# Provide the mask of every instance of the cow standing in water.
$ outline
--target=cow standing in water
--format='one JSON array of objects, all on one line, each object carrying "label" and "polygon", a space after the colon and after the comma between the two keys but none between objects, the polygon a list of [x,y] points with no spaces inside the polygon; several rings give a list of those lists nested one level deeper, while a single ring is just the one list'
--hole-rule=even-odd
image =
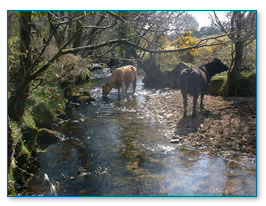
[{"label": "cow standing in water", "polygon": [[114,70],[110,78],[107,83],[105,83],[102,87],[102,95],[103,97],[107,97],[107,96],[113,88],[118,89],[118,98],[120,98],[120,88],[122,88],[123,97],[125,97],[127,90],[132,82],[133,88],[133,95],[135,92],[136,88],[137,74],[137,70],[134,66],[130,65],[127,66],[123,66]]},{"label": "cow standing in water", "polygon": [[209,83],[211,79],[214,75],[228,70],[229,68],[218,59],[216,58],[211,62],[201,66],[198,68],[187,68],[182,70],[180,74],[180,82],[181,92],[183,97],[184,109],[184,117],[186,117],[187,113],[187,94],[191,94],[193,97],[193,109],[192,116],[193,118],[196,116],[196,112],[197,100],[200,93],[201,97],[201,100],[200,105],[201,111],[203,108],[203,99]]}]

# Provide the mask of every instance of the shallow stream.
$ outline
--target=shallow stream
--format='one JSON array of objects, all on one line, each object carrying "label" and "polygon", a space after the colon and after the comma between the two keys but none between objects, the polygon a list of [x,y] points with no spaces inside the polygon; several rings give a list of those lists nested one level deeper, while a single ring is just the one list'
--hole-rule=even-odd
[{"label": "shallow stream", "polygon": [[[91,83],[80,86],[80,90],[90,88],[90,93],[97,100],[89,104],[77,105],[73,104],[68,110],[69,119],[61,122],[55,129],[66,136],[65,140],[49,146],[46,151],[40,154],[40,163],[41,171],[47,174],[52,182],[58,181],[60,185],[56,195],[63,196],[256,196],[256,163],[247,164],[227,159],[209,152],[207,148],[182,150],[175,144],[171,143],[159,132],[166,129],[166,126],[157,122],[149,115],[145,108],[145,103],[150,96],[163,95],[163,91],[144,89],[141,80],[138,80],[136,93],[121,101],[117,100],[117,91],[112,90],[107,101],[101,98],[101,84],[106,81],[106,77],[109,73],[105,71],[107,75],[103,76],[101,72],[94,73]],[[44,188],[41,182],[31,186],[32,195],[51,195]],[[131,94],[131,87],[127,93]]]}]

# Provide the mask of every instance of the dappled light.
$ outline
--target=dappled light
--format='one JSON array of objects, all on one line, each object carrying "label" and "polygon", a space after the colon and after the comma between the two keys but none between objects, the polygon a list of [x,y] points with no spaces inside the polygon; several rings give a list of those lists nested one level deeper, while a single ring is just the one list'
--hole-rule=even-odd
[{"label": "dappled light", "polygon": [[[8,185],[8,196],[184,196],[257,196],[257,70],[256,66],[257,58],[256,38],[257,32],[257,12],[253,10],[221,11],[188,11],[110,10],[85,10],[57,10],[47,11],[15,10],[7,12],[8,24]],[[202,23],[196,14],[201,13],[209,17],[207,22]]]}]

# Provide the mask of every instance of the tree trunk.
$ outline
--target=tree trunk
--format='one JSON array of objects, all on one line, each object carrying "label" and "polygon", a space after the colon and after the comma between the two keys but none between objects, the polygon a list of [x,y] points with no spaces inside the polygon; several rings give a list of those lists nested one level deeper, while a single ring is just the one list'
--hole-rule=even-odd
[{"label": "tree trunk", "polygon": [[239,41],[241,42],[235,42],[235,55],[234,64],[232,68],[228,73],[228,76],[226,85],[225,89],[224,96],[237,96],[237,81],[239,80],[240,74],[240,69],[243,57],[244,42]]},{"label": "tree trunk", "polygon": [[50,36],[52,33],[56,41],[56,43],[58,48],[62,48],[60,47],[64,44],[65,40],[65,30],[61,31],[58,30],[58,26],[55,22],[55,20],[53,16],[51,15],[53,14],[48,13],[48,19],[50,27],[49,29],[50,31]]},{"label": "tree trunk", "polygon": [[[75,33],[76,31],[75,38],[73,40],[73,47],[76,48],[81,46],[83,34],[83,26],[80,20],[79,19],[76,23]],[[73,15],[75,16],[73,17],[78,17],[83,15],[84,14],[80,11],[79,11]],[[75,52],[76,55],[79,52]]]},{"label": "tree trunk", "polygon": [[19,122],[21,119],[23,115],[25,108],[25,103],[28,96],[29,90],[28,78],[29,78],[31,70],[30,46],[31,42],[31,18],[32,12],[30,11],[21,11],[20,14],[20,66],[16,75],[15,91],[14,92],[9,99],[8,104],[8,112],[9,116],[11,119]]}]

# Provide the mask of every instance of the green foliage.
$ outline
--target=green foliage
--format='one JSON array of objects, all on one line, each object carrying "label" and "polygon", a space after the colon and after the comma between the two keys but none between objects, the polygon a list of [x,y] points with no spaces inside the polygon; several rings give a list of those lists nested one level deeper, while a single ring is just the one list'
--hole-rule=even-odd
[{"label": "green foliage", "polygon": [[56,114],[61,113],[64,111],[65,100],[64,97],[64,93],[59,84],[54,81],[49,81],[51,82],[47,82],[45,86],[40,86],[36,89],[34,90],[32,94],[29,98],[27,102],[26,116],[25,121],[34,128],[34,121],[38,126],[53,122],[57,119]]},{"label": "green foliage", "polygon": [[27,161],[28,160],[31,158],[31,152],[30,151],[26,146],[24,142],[24,141],[19,142],[22,143],[20,145],[21,149],[20,147],[21,153],[21,154],[26,156]]},{"label": "green foliage", "polygon": [[8,154],[9,154],[8,158],[9,162],[8,173],[8,195],[17,195],[16,188],[17,184],[23,179],[23,174],[19,173],[18,175],[18,167],[25,167],[27,162],[32,158],[32,152],[34,149],[34,147],[27,145],[21,128],[16,121],[9,120],[8,142]]},{"label": "green foliage", "polygon": [[12,174],[11,176],[9,173],[8,178],[8,196],[17,196],[17,193],[15,187],[15,180]]},{"label": "green foliage", "polygon": [[[157,55],[156,60],[160,65],[162,71],[172,70],[175,66],[182,61],[188,63],[192,65],[197,66],[204,64],[210,61],[215,57],[220,59],[229,66],[231,65],[232,57],[232,45],[229,44],[225,45],[220,45],[204,47],[189,50],[184,52],[174,53],[164,53]],[[175,49],[189,47],[197,44],[201,40],[193,35],[192,37],[192,32],[187,31],[183,34],[179,36],[176,40],[169,41],[167,37],[161,37],[160,40],[163,49]],[[244,54],[242,66],[244,66],[252,70],[256,68],[256,42],[255,40],[247,46],[246,46],[244,50]],[[209,39],[205,44],[212,44],[229,41],[228,37],[222,37],[215,39]]]},{"label": "green foliage", "polygon": [[33,118],[31,110],[30,111],[29,109],[25,111],[23,118],[23,126],[31,128],[37,129],[35,122]]},{"label": "green foliage", "polygon": [[[37,130],[31,116],[30,118],[27,114],[24,119],[21,127],[19,127],[18,123],[14,121],[9,121],[9,126],[11,130],[9,136],[10,140],[8,141],[13,142],[15,151],[16,149],[15,155],[16,159],[21,156],[24,156],[28,161],[31,157],[31,153],[35,150],[36,137],[37,133]],[[29,130],[31,130],[31,133],[29,133]]]},{"label": "green foliage", "polygon": [[19,47],[19,41],[20,41],[18,36],[13,36],[8,39],[8,62],[10,67],[13,68],[18,65],[19,65],[18,57],[17,59],[16,56],[17,58],[20,54]]},{"label": "green foliage", "polygon": [[[209,57],[210,55],[210,51],[206,48],[201,48],[199,49],[191,49],[183,52],[175,53],[165,53],[159,54],[157,58],[157,62],[159,62],[160,66],[163,71],[170,70],[174,69],[177,64],[181,62],[190,63],[188,64],[193,64],[198,61],[198,56],[205,57]],[[200,40],[200,39],[194,36],[192,36],[192,32],[188,31],[187,31],[176,39],[172,41],[169,41],[167,37],[161,37],[162,45],[163,49],[167,49],[169,50],[173,49],[184,48],[196,45]]]},{"label": "green foliage", "polygon": [[68,54],[61,57],[60,57],[59,61],[52,66],[52,70],[49,70],[49,73],[55,77],[58,82],[62,84],[63,83],[73,84],[78,80],[87,80],[89,79],[91,74],[89,70],[90,69],[92,60],[88,58],[82,58],[81,56],[72,54]]},{"label": "green foliage", "polygon": [[11,90],[13,85],[14,85],[14,81],[16,81],[16,73],[18,72],[19,64],[20,64],[19,59],[20,52],[19,47],[19,38],[16,36],[12,37],[11,36],[8,40],[8,71],[9,91]]},{"label": "green foliage", "polygon": [[11,128],[12,132],[10,137],[15,141],[13,142],[16,142],[21,139],[22,135],[21,135],[19,126],[17,122],[13,121],[9,121],[9,127]]},{"label": "green foliage", "polygon": [[[183,52],[173,53],[163,53],[158,55],[157,60],[160,64],[161,70],[170,70],[174,69],[177,64],[181,62],[186,62],[184,63],[189,64],[192,66],[198,66],[206,63],[210,61],[215,57],[219,58],[226,63],[230,65],[230,53],[228,53],[228,48],[222,45],[216,45],[218,46],[207,47],[203,47],[195,49],[191,49]],[[190,47],[196,45],[200,40],[200,39],[192,35],[192,32],[188,31],[183,34],[179,36],[176,40],[169,41],[167,37],[161,37],[162,45],[163,49],[174,49]],[[215,43],[219,40],[210,40],[206,43]]]}]

